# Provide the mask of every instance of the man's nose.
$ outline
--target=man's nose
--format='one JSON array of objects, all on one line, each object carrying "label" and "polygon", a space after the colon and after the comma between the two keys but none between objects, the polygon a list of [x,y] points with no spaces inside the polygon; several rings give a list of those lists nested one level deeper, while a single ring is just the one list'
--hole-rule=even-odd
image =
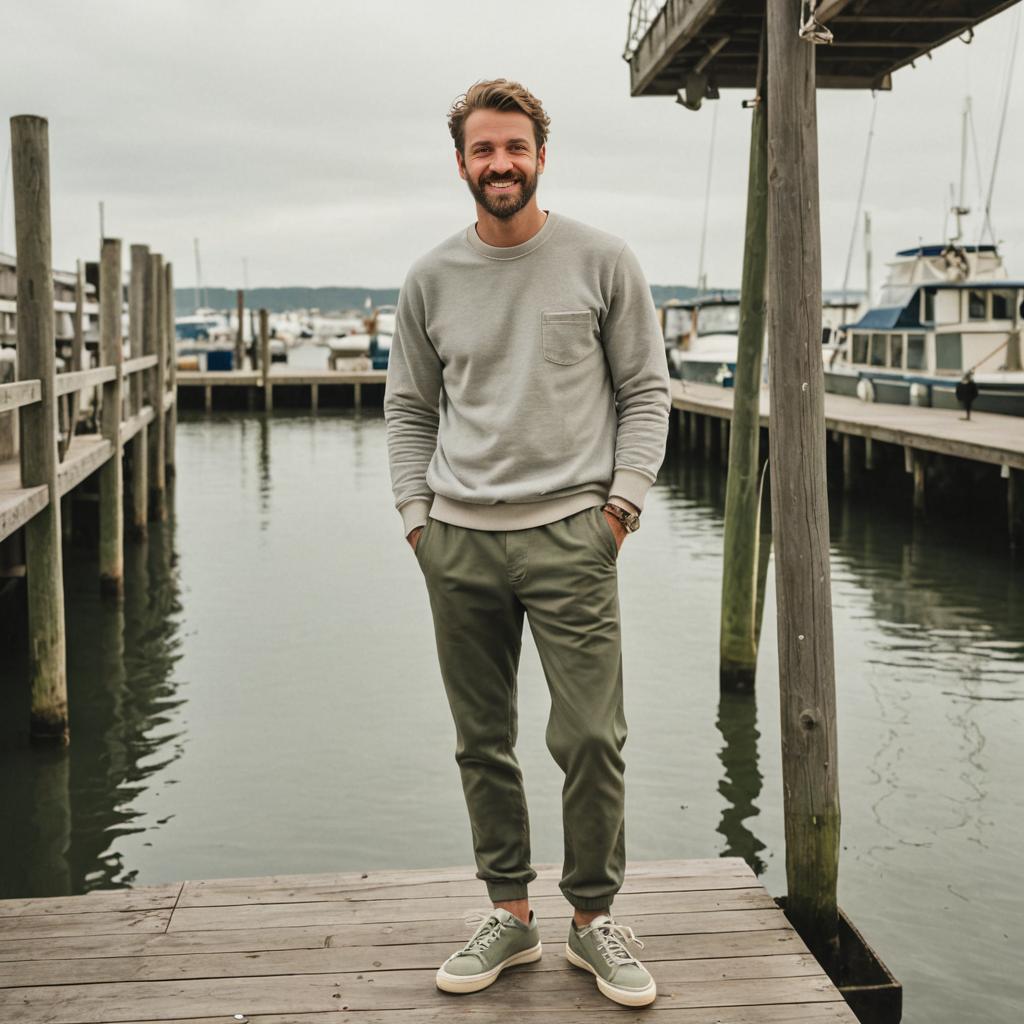
[{"label": "man's nose", "polygon": [[491,169],[493,173],[506,173],[513,169],[513,165],[506,152],[497,149],[491,161]]}]

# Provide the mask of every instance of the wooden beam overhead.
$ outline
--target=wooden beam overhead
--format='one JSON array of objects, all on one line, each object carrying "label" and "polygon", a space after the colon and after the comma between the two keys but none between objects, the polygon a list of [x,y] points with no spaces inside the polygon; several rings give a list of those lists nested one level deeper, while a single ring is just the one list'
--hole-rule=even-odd
[{"label": "wooden beam overhead", "polygon": [[[834,43],[817,47],[818,86],[824,88],[891,88],[891,72],[919,60],[938,47],[972,30],[976,25],[1011,6],[1016,0],[825,0],[818,5],[817,19],[832,26]],[[711,87],[753,89],[757,60],[757,39],[763,19],[763,5],[744,0],[667,0],[629,57],[632,95],[673,95],[696,70],[707,75]]]}]

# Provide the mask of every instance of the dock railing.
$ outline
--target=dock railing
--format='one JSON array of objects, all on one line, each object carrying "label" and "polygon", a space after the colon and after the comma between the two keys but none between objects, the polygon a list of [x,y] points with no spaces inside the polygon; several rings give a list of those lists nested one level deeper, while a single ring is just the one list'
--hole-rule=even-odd
[{"label": "dock railing", "polygon": [[[135,328],[146,323],[145,351],[123,360],[121,241],[104,238],[101,249],[99,366],[56,373],[47,122],[42,117],[12,117],[12,160],[17,241],[17,379],[0,385],[0,413],[9,436],[17,419],[18,457],[0,458],[0,545],[23,529],[31,682],[30,738],[68,743],[66,657],[62,551],[62,497],[99,469],[100,585],[101,593],[118,600],[123,594],[123,523],[124,491],[120,460],[127,444],[137,488],[142,465],[142,507],[153,521],[166,519],[166,467],[173,464],[173,431],[166,431],[167,413],[175,408],[174,374],[168,367],[172,333],[167,288],[172,280],[158,255],[146,259],[147,286],[141,294],[140,318],[131,323],[131,352],[139,351]],[[71,421],[66,445],[62,446],[58,423],[58,399],[96,389],[98,431],[77,434]],[[138,516],[140,494],[133,495],[133,537],[145,537],[147,515]],[[135,274],[144,264],[134,262],[129,294],[137,295]],[[157,424],[156,436],[147,439],[148,425]],[[10,550],[2,561],[10,567]]]}]

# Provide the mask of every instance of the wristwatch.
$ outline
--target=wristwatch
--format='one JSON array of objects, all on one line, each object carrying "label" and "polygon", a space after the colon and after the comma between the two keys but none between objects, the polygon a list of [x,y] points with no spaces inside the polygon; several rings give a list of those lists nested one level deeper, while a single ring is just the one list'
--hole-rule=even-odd
[{"label": "wristwatch", "polygon": [[602,511],[612,514],[628,532],[632,533],[639,529],[639,515],[631,512],[619,505],[610,502],[602,505]]}]

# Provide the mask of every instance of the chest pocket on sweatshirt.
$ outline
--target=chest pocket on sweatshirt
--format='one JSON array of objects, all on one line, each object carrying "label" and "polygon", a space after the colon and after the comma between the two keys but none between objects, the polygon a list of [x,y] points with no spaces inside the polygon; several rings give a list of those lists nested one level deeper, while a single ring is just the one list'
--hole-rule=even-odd
[{"label": "chest pocket on sweatshirt", "polygon": [[562,365],[571,365],[579,362],[594,351],[598,345],[594,334],[592,313],[588,310],[581,311],[551,312],[542,312],[542,344],[544,358],[550,362]]}]

